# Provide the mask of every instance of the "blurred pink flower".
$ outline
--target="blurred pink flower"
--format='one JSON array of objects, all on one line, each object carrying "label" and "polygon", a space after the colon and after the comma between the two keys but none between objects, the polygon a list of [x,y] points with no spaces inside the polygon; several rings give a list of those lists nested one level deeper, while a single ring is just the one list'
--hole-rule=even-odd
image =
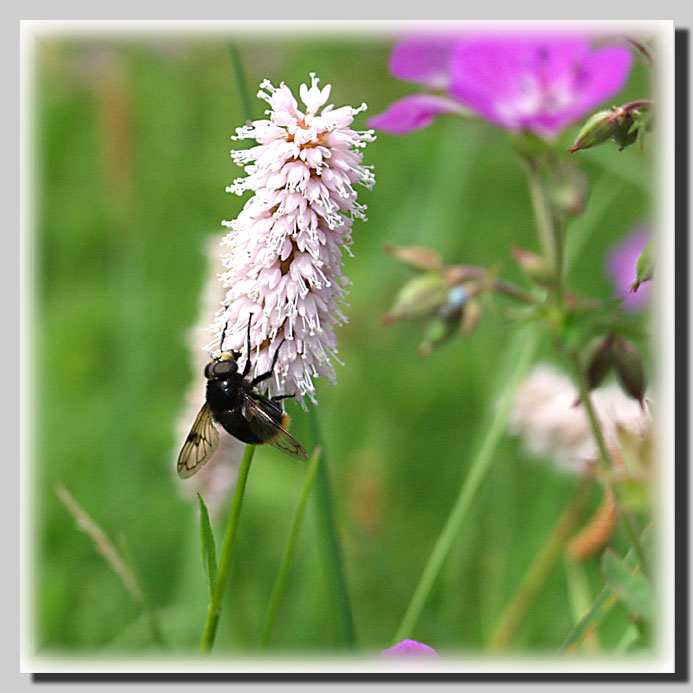
[{"label": "blurred pink flower", "polygon": [[437,656],[437,652],[431,647],[423,643],[409,639],[404,639],[399,643],[392,647],[384,650],[381,652],[381,656],[408,656],[412,655]]},{"label": "blurred pink flower", "polygon": [[631,55],[626,47],[608,46],[593,51],[587,39],[564,35],[507,35],[446,36],[405,39],[394,48],[390,60],[390,71],[396,78],[417,82],[431,89],[447,91],[447,97],[422,93],[406,97],[392,104],[387,111],[370,119],[368,126],[397,134],[403,134],[429,125],[435,115],[446,113],[473,113],[500,127],[514,131],[527,130],[544,137],[553,137],[623,88],[631,67]]},{"label": "blurred pink flower", "polygon": [[616,292],[616,296],[623,299],[621,305],[627,312],[635,312],[642,309],[648,301],[650,290],[650,282],[641,284],[636,291],[631,291],[630,287],[636,277],[636,267],[640,254],[651,238],[651,234],[648,229],[641,227],[635,230],[624,240],[615,245],[609,253],[607,261],[607,269]]},{"label": "blurred pink flower", "polygon": [[[575,406],[579,398],[579,390],[567,375],[548,364],[537,364],[528,374],[517,390],[508,426],[510,433],[521,436],[529,455],[553,459],[562,470],[575,472],[585,472],[600,456],[584,406]],[[628,396],[616,385],[607,385],[591,392],[590,399],[596,415],[601,425],[604,438],[609,450],[621,448],[621,434],[625,432],[639,440],[650,438],[653,423],[649,409],[641,407],[638,402]]]}]

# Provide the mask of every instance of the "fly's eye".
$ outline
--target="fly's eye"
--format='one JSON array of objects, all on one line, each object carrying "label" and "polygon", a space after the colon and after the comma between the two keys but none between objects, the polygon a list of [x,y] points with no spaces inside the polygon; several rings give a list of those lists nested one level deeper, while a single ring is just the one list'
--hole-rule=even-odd
[{"label": "fly's eye", "polygon": [[213,377],[213,368],[215,364],[214,360],[213,362],[208,363],[205,368],[204,371],[204,375],[206,379],[212,379]]},{"label": "fly's eye", "polygon": [[214,363],[212,369],[213,377],[220,379],[225,378],[236,373],[237,367],[234,360],[223,360]]}]

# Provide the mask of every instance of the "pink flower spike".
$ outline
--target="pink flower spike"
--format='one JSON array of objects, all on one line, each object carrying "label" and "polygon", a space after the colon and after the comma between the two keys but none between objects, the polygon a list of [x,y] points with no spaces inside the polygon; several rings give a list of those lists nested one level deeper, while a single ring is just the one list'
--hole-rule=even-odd
[{"label": "pink flower spike", "polygon": [[451,99],[422,93],[404,98],[395,102],[384,112],[369,119],[368,125],[373,128],[396,134],[405,134],[428,126],[436,115],[448,113],[460,113],[464,112],[460,105]]},{"label": "pink flower spike", "polygon": [[[270,396],[295,395],[303,404],[306,396],[315,404],[314,377],[323,376],[335,383],[334,359],[338,361],[335,327],[346,320],[342,310],[348,279],[341,273],[342,251],[350,247],[353,219],[365,219],[365,206],[359,204],[354,186],[357,182],[370,189],[375,181],[371,168],[362,164],[362,149],[375,138],[372,131],[357,131],[350,128],[355,115],[366,108],[325,106],[332,87],[318,88],[318,80],[312,73],[310,85],[304,84],[299,89],[302,108],[287,85],[276,87],[264,80],[258,95],[270,105],[269,120],[258,120],[237,129],[236,139],[254,139],[259,145],[232,152],[232,158],[248,173],[226,189],[239,195],[251,190],[252,194],[235,220],[223,224],[231,229],[221,242],[227,251],[221,255],[224,271],[219,277],[227,293],[210,329],[216,337],[205,347],[213,355],[221,350],[240,352],[240,369],[250,359],[253,377],[267,372],[278,354],[272,377],[263,382]],[[250,320],[250,354],[247,348],[247,336]]]},{"label": "pink flower spike", "polygon": [[422,656],[438,656],[436,651],[431,647],[423,643],[410,639],[404,639],[404,640],[392,647],[384,650],[381,652],[381,656]]}]

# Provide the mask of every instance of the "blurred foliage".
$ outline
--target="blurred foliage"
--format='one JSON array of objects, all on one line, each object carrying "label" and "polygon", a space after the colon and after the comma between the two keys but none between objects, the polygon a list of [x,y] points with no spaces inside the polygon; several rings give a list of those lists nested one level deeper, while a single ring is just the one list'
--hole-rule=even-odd
[{"label": "blurred foliage", "polygon": [[[207,603],[196,499],[182,497],[173,464],[181,442],[175,432],[188,384],[203,374],[191,371],[185,333],[199,318],[197,311],[206,270],[203,246],[245,202],[223,190],[241,171],[229,159],[230,137],[246,118],[226,39],[164,35],[146,37],[43,37],[37,42],[34,90],[35,272],[33,404],[35,417],[33,528],[35,542],[33,634],[37,653],[156,652],[144,615],[54,495],[61,482],[109,536],[125,535],[142,584],[172,651],[197,647]],[[338,330],[341,359],[336,387],[318,383],[319,413],[325,438],[359,646],[374,653],[388,647],[465,474],[493,403],[487,386],[513,327],[503,297],[485,304],[485,317],[471,338],[451,340],[426,360],[416,353],[421,334],[417,324],[381,325],[381,320],[410,271],[381,250],[383,244],[428,246],[448,261],[496,267],[502,277],[527,285],[511,256],[511,245],[537,251],[526,181],[505,133],[448,116],[405,138],[382,134],[366,150],[364,162],[375,166],[377,186],[359,197],[369,207],[369,222],[354,224],[354,258],[345,258],[345,271],[352,282],[348,324]],[[523,454],[516,439],[504,441],[416,629],[410,636],[444,650],[479,650],[571,494],[575,479]],[[216,650],[254,651],[306,468],[274,450],[261,449],[251,472]],[[256,36],[238,40],[251,95],[264,77],[297,88],[313,70],[331,88],[334,105],[368,103],[372,115],[416,87],[394,80],[386,70],[391,38]],[[585,213],[568,224],[569,286],[584,296],[608,297],[611,292],[603,262],[611,245],[650,215],[650,142],[644,148],[598,148],[575,155],[592,186]],[[315,523],[309,508],[272,636],[277,650],[311,652],[339,647],[339,630],[316,544]],[[559,562],[523,621],[514,646],[536,652],[555,650],[573,627],[564,571]],[[619,102],[648,96],[648,71],[638,64]],[[293,434],[311,448],[308,421],[292,402]],[[593,598],[604,586],[597,557],[584,563]],[[603,644],[616,643],[623,633],[607,624]],[[557,145],[566,150],[580,126],[575,124]],[[626,540],[618,534],[611,545],[622,553]],[[265,104],[253,98],[256,118]],[[544,344],[542,357],[551,358],[551,344]]]}]

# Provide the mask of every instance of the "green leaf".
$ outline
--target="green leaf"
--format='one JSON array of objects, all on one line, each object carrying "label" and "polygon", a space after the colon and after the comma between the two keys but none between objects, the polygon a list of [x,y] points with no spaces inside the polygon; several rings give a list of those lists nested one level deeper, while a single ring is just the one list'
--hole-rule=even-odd
[{"label": "green leaf", "polygon": [[602,559],[602,570],[608,582],[620,599],[629,610],[632,616],[650,620],[651,616],[652,596],[650,584],[641,572],[635,572],[627,566],[625,562],[612,551],[606,550]]},{"label": "green leaf", "polygon": [[199,492],[198,497],[200,508],[201,540],[203,564],[207,578],[210,592],[210,598],[212,598],[215,590],[217,569],[215,542],[207,508]]}]

